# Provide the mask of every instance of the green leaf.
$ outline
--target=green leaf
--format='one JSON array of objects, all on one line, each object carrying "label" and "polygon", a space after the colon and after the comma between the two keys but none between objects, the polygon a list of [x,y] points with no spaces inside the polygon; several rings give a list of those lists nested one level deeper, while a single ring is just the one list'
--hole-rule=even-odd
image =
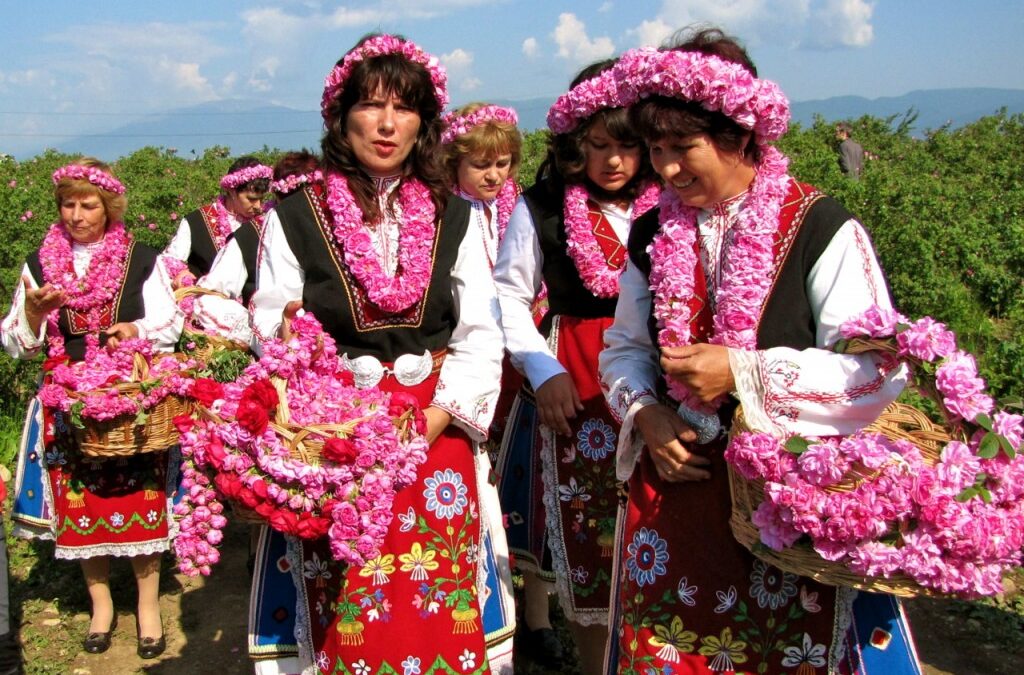
[{"label": "green leaf", "polygon": [[84,402],[80,401],[77,401],[72,404],[69,411],[71,424],[75,427],[80,429],[84,429],[84,425],[81,414],[84,407]]},{"label": "green leaf", "polygon": [[840,339],[835,343],[833,347],[833,351],[837,353],[845,353],[849,345],[849,340],[845,339]]},{"label": "green leaf", "polygon": [[800,436],[791,436],[786,442],[784,446],[787,451],[793,454],[800,455],[807,451],[811,444],[809,440]]},{"label": "green leaf", "polygon": [[974,422],[979,426],[988,431],[993,431],[993,423],[992,418],[988,415],[983,413],[979,413],[975,418]]},{"label": "green leaf", "polygon": [[984,435],[978,449],[976,455],[981,458],[988,459],[994,458],[1000,449],[1000,444],[998,440],[997,435],[990,431]]},{"label": "green leaf", "polygon": [[1002,449],[1007,458],[1012,460],[1016,457],[1016,452],[1008,439],[1004,436],[1000,434],[996,434],[997,438]]},{"label": "green leaf", "polygon": [[134,422],[135,426],[142,426],[146,424],[149,414],[145,411],[140,408],[137,412]]},{"label": "green leaf", "polygon": [[972,486],[966,488],[959,493],[955,498],[957,502],[963,503],[968,501],[974,497],[978,494],[978,488]]},{"label": "green leaf", "polygon": [[992,500],[992,496],[990,491],[985,488],[979,488],[978,493],[982,499],[986,504],[990,504]]}]

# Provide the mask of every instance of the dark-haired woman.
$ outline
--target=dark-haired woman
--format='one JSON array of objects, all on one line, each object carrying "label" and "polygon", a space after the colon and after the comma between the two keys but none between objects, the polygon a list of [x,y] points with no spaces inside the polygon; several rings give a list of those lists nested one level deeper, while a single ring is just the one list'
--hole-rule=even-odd
[{"label": "dark-haired woman", "polygon": [[[502,504],[507,511],[521,512],[529,536],[525,550],[516,548],[517,559],[542,572],[545,540],[550,550],[560,599],[581,656],[581,671],[591,674],[600,670],[606,638],[618,487],[614,469],[614,450],[618,426],[609,414],[597,381],[597,356],[602,347],[604,330],[611,324],[618,293],[618,277],[625,261],[625,244],[633,217],[651,207],[658,193],[642,143],[631,131],[614,89],[595,89],[594,80],[615,62],[606,60],[582,71],[548,116],[554,133],[536,184],[525,192],[513,212],[495,270],[507,349],[515,366],[524,372],[531,389],[523,395],[535,398],[541,428],[510,419],[499,467],[503,494],[529,495],[534,503]],[[595,109],[584,117],[558,116],[556,112],[584,91],[595,100]],[[547,286],[549,310],[538,330],[531,309],[542,282]],[[544,627],[547,605],[532,603],[525,616],[528,631]],[[521,467],[511,466],[511,459],[525,445]]]},{"label": "dark-haired woman", "polygon": [[750,427],[786,435],[846,435],[873,421],[903,387],[903,372],[867,356],[831,352],[842,322],[874,305],[891,306],[886,285],[865,230],[840,204],[788,175],[786,158],[770,144],[787,130],[789,104],[774,83],[761,79],[738,43],[715,30],[698,32],[672,51],[636,50],[623,54],[612,76],[631,111],[631,120],[650,148],[652,165],[666,183],[659,207],[633,224],[614,325],[607,331],[600,366],[609,404],[623,425],[618,448],[619,478],[628,481],[628,503],[620,516],[615,611],[616,636],[607,666],[609,673],[671,672],[676,673],[919,673],[912,641],[897,607],[890,598],[831,587],[777,569],[754,557],[733,538],[729,525],[731,506],[723,434],[739,401]]},{"label": "dark-haired woman", "polygon": [[[398,492],[394,506],[395,517],[379,556],[362,567],[333,563],[326,542],[289,542],[289,552],[300,583],[297,636],[300,666],[312,665],[321,672],[484,672],[489,669],[480,610],[481,584],[479,546],[482,527],[474,457],[476,442],[484,440],[497,394],[502,346],[495,293],[481,238],[468,230],[469,204],[449,195],[450,184],[439,160],[440,113],[447,101],[445,74],[436,59],[402,37],[379,35],[365,38],[339,61],[327,80],[321,107],[327,128],[322,143],[322,181],[283,201],[268,218],[260,253],[259,286],[253,298],[254,327],[262,337],[288,335],[290,318],[299,310],[313,312],[349,360],[356,382],[414,394],[423,406],[431,449],[415,483]],[[256,560],[262,570],[277,563],[270,552]]]},{"label": "dark-haired woman", "polygon": [[259,225],[263,217],[263,203],[273,174],[271,168],[262,164],[255,157],[243,156],[234,161],[220,182],[222,193],[214,201],[195,210],[183,218],[176,233],[162,253],[166,256],[186,263],[191,274],[195,279],[208,273],[218,252],[223,248],[231,236],[243,223],[256,220]]}]

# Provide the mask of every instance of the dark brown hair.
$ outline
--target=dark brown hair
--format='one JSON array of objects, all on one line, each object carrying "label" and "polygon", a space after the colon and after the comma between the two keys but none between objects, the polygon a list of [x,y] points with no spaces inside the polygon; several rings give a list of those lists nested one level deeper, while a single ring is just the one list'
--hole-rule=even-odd
[{"label": "dark brown hair", "polygon": [[[321,142],[323,168],[344,174],[367,223],[377,222],[381,216],[374,182],[359,162],[347,139],[347,117],[351,109],[360,101],[380,91],[396,97],[419,114],[420,126],[414,146],[402,169],[402,176],[414,176],[426,186],[439,213],[444,209],[449,188],[441,157],[440,138],[442,127],[440,111],[429,72],[421,65],[413,62],[398,54],[387,54],[361,60],[353,69],[340,94],[328,105],[326,129]],[[363,37],[353,50],[376,34]]]},{"label": "dark brown hair", "polygon": [[[319,158],[307,149],[303,149],[299,151],[291,151],[284,154],[275,164],[273,170],[273,180],[277,181],[292,175],[308,174],[319,168]],[[275,192],[276,198],[282,199],[292,192]]]},{"label": "dark brown hair", "polygon": [[[649,143],[668,136],[690,136],[705,133],[718,147],[727,152],[744,152],[752,156],[756,162],[760,157],[760,149],[756,144],[752,132],[742,127],[722,113],[706,110],[699,102],[661,96],[652,96],[639,102],[630,108],[630,121],[642,137]],[[737,41],[716,28],[696,26],[681,29],[670,39],[668,49],[713,55],[741,65],[756,77],[756,68],[746,51]]]},{"label": "dark brown hair", "polygon": [[[632,127],[627,109],[621,108],[609,108],[596,112],[570,132],[550,135],[547,154],[537,172],[536,180],[539,184],[545,178],[551,195],[560,197],[566,186],[584,184],[591,195],[599,198],[616,199],[634,199],[638,193],[640,185],[654,174],[642,137]],[[597,120],[602,120],[610,136],[620,142],[636,142],[640,147],[640,168],[628,184],[614,194],[609,194],[587,178],[585,140],[587,134]],[[587,80],[594,78],[615,65],[617,59],[608,59],[591,64],[579,72],[570,85],[570,89]]]}]

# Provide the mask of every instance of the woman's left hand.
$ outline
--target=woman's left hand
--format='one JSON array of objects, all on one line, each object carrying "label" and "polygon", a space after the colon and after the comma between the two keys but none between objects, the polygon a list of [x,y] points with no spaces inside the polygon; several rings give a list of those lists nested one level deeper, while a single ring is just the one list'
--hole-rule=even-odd
[{"label": "woman's left hand", "polygon": [[422,410],[427,422],[426,437],[430,445],[436,440],[450,423],[452,419],[451,414],[440,408],[433,406],[428,406]]},{"label": "woman's left hand", "polygon": [[139,332],[137,327],[134,323],[128,322],[121,322],[113,325],[103,332],[107,337],[107,345],[116,348],[122,340],[139,337]]},{"label": "woman's left hand", "polygon": [[728,348],[724,346],[699,343],[691,345],[662,349],[660,364],[667,374],[684,385],[703,402],[710,402],[720,395],[733,391],[736,387],[729,361]]}]

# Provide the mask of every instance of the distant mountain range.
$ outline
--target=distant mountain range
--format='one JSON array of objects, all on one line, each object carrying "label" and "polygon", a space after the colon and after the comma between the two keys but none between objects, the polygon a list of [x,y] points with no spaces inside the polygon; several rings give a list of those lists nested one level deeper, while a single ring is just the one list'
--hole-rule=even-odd
[{"label": "distant mountain range", "polygon": [[[229,146],[233,155],[268,147],[283,149],[318,148],[322,126],[319,111],[303,111],[252,100],[225,100],[169,111],[164,114],[151,116],[105,132],[73,138],[53,146],[60,151],[86,154],[111,159],[129,154],[140,147],[151,145],[177,149],[179,156],[187,157],[214,145]],[[1024,90],[985,88],[916,90],[901,96],[872,99],[856,96],[843,96],[819,100],[794,102],[792,106],[793,120],[804,126],[812,124],[815,114],[827,120],[852,119],[867,115],[884,118],[914,110],[919,114],[913,128],[916,135],[946,125],[958,127],[1004,108],[1011,114],[1024,112]],[[519,114],[521,127],[527,131],[545,127],[545,114],[553,101],[547,97],[523,100],[494,102],[515,107]]]}]

